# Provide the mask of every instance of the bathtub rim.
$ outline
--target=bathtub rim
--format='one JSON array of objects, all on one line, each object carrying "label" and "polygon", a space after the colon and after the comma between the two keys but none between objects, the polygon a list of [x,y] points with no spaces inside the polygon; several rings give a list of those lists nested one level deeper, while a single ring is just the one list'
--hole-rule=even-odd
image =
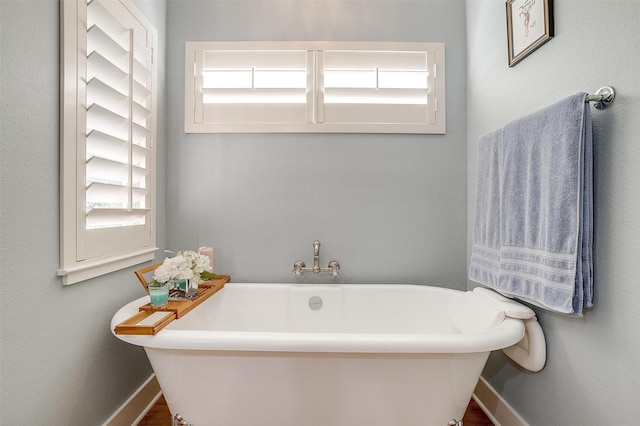
[{"label": "bathtub rim", "polygon": [[[506,317],[498,326],[482,332],[453,334],[437,333],[426,334],[410,333],[337,333],[222,331],[200,330],[174,330],[167,328],[152,336],[144,335],[127,335],[115,334],[114,329],[116,325],[138,312],[138,307],[149,302],[149,296],[143,296],[127,304],[118,310],[111,320],[111,331],[118,339],[134,345],[152,348],[184,350],[250,351],[271,352],[318,352],[351,353],[465,353],[486,352],[506,348],[520,341],[524,337],[525,329],[523,320]],[[330,284],[326,286],[378,286],[385,285],[419,287],[425,287],[432,291],[441,291],[462,294],[471,292],[432,286],[424,286],[416,284]],[[270,285],[269,283],[230,283],[226,286],[259,285]],[[306,286],[306,284],[275,283],[271,285],[295,285]]]}]

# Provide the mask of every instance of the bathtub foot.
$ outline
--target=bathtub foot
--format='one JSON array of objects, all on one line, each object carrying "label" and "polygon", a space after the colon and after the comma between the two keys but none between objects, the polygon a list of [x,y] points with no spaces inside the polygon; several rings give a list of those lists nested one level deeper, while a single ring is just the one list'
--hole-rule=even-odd
[{"label": "bathtub foot", "polygon": [[172,418],[171,426],[194,426],[189,423],[178,413]]},{"label": "bathtub foot", "polygon": [[461,420],[457,420],[453,419],[451,420],[450,420],[447,426],[463,426],[463,421]]}]

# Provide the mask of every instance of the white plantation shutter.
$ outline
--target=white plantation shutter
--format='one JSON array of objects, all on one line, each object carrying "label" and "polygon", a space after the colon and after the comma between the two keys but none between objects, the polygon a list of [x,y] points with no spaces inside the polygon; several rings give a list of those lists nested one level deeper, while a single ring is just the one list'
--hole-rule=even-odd
[{"label": "white plantation shutter", "polygon": [[195,133],[218,132],[356,132],[379,133],[445,133],[444,60],[444,45],[437,43],[349,43],[327,42],[257,43],[235,42],[187,42],[186,46],[185,131]]},{"label": "white plantation shutter", "polygon": [[319,56],[323,77],[322,85],[323,99],[322,117],[318,120],[327,123],[410,124],[424,125],[436,123],[436,96],[430,96],[435,90],[435,54],[431,52],[403,51],[322,51]]},{"label": "white plantation shutter", "polygon": [[156,70],[153,56],[157,35],[155,30],[128,0],[65,0],[62,5],[64,15],[62,169],[62,249],[60,274],[67,284],[151,259],[156,248],[153,228],[155,201],[155,156],[154,149],[156,102],[155,86]]},{"label": "white plantation shutter", "polygon": [[307,70],[307,64],[310,59],[307,51],[301,50],[279,51],[274,50],[258,51],[231,51],[201,50],[196,53],[196,75],[199,75],[197,90],[201,90],[202,96],[196,99],[195,112],[196,122],[227,123],[305,123],[307,119],[307,101],[309,80]]}]

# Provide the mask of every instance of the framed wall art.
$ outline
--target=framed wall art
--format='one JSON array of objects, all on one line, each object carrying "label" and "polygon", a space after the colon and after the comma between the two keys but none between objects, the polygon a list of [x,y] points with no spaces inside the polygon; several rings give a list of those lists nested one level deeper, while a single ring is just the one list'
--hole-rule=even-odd
[{"label": "framed wall art", "polygon": [[511,68],[553,37],[553,29],[552,0],[507,0],[506,4],[507,22],[508,53],[509,65]]}]

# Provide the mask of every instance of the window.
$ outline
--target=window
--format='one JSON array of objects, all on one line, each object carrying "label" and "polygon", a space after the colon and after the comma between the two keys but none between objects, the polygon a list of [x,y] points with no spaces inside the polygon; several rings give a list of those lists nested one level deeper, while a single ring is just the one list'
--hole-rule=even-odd
[{"label": "window", "polygon": [[188,42],[186,46],[185,117],[185,131],[189,133],[228,132],[349,132],[382,133],[445,133],[445,116],[444,45],[437,43],[358,43],[314,42],[304,43]]},{"label": "window", "polygon": [[62,24],[61,159],[61,264],[58,274],[62,276],[64,284],[70,284],[153,259],[155,250],[155,183],[156,65],[154,60],[157,32],[129,0],[66,0],[61,3]]}]

